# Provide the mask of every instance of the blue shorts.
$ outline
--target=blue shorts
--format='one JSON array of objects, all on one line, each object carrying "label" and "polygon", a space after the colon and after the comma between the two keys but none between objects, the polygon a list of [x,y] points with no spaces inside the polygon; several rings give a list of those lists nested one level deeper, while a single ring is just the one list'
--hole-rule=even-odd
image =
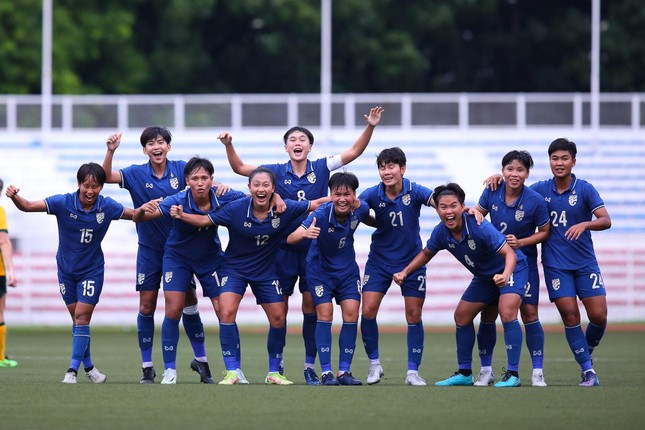
[{"label": "blue shorts", "polygon": [[492,278],[486,278],[474,277],[460,299],[464,301],[474,303],[497,304],[500,296],[504,294],[516,294],[523,298],[524,291],[528,276],[528,268],[525,267],[514,272],[506,285],[500,288],[493,282]]},{"label": "blue shorts", "polygon": [[[365,267],[365,271],[362,286],[362,292],[376,292],[386,294],[393,281],[392,278],[393,274],[403,269],[403,267],[397,270],[385,268],[383,266],[368,259]],[[407,276],[403,284],[400,286],[403,297],[412,297],[425,298],[426,294],[426,267],[423,266]]]},{"label": "blue shorts", "polygon": [[606,291],[600,270],[597,264],[592,264],[576,270],[559,269],[545,266],[544,271],[545,281],[551,302],[563,297],[578,297],[581,299],[596,296],[606,296]]},{"label": "blue shorts", "polygon": [[536,262],[535,264],[529,264],[528,275],[528,280],[526,284],[524,289],[524,293],[522,299],[522,304],[538,305],[539,301],[539,273]]},{"label": "blue shorts", "polygon": [[308,270],[308,277],[311,282],[310,291],[315,306],[325,303],[331,303],[333,297],[339,305],[343,300],[352,299],[360,302],[361,297],[360,292],[361,284],[360,273],[357,265],[354,271],[348,271],[342,274],[329,274],[319,269],[319,267],[311,266]]},{"label": "blue shorts", "polygon": [[277,251],[276,264],[276,271],[282,287],[283,294],[289,296],[293,294],[296,282],[299,277],[299,289],[301,293],[308,291],[307,285],[307,266],[306,261],[307,251],[302,252],[280,249]]},{"label": "blue shorts", "polygon": [[217,274],[221,261],[221,257],[217,256],[207,260],[195,261],[188,258],[179,258],[175,255],[164,254],[163,261],[163,268],[164,272],[163,281],[163,287],[164,291],[176,291],[186,293],[189,288],[196,288],[193,275],[199,280],[203,290],[203,296],[211,298],[219,296],[219,292]]},{"label": "blue shorts", "polygon": [[102,264],[100,267],[81,275],[69,275],[58,271],[58,278],[60,293],[66,305],[70,305],[79,302],[94,305],[98,304],[104,281],[104,268]]},{"label": "blue shorts", "polygon": [[256,298],[256,304],[262,304],[269,303],[284,302],[284,298],[280,283],[276,276],[262,280],[249,280],[230,273],[222,271],[220,278],[220,294],[227,292],[234,293],[243,296],[246,290],[247,285],[250,285],[253,293]]},{"label": "blue shorts", "polygon": [[164,251],[151,248],[143,245],[139,245],[137,253],[136,268],[137,274],[136,291],[154,291],[159,290],[161,283],[163,264],[163,259]]}]

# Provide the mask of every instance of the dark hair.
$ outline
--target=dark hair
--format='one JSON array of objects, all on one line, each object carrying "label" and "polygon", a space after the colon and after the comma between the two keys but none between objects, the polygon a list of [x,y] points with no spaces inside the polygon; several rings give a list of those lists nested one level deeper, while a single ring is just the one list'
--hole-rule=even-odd
[{"label": "dark hair", "polygon": [[401,167],[406,166],[406,162],[407,162],[405,153],[398,147],[393,147],[382,150],[377,157],[376,163],[378,167],[388,165],[386,164],[393,163],[398,165]]},{"label": "dark hair", "polygon": [[166,127],[156,126],[151,126],[144,129],[140,137],[140,142],[142,147],[146,146],[147,142],[160,136],[169,144],[170,144],[172,140],[172,136],[170,132]]},{"label": "dark hair", "polygon": [[214,167],[212,163],[208,159],[199,157],[194,155],[187,163],[184,170],[184,176],[187,178],[193,172],[201,168],[202,168],[212,177],[214,173]]},{"label": "dark hair", "polygon": [[291,128],[284,134],[283,139],[285,146],[287,142],[289,137],[292,133],[293,133],[297,131],[301,132],[307,136],[311,145],[313,145],[314,141],[314,137],[312,133],[306,128],[299,126],[295,126]]},{"label": "dark hair", "polygon": [[104,185],[106,181],[106,175],[105,171],[102,166],[93,162],[92,162],[81,165],[77,172],[77,180],[78,184],[83,183],[86,179],[90,178],[94,178],[99,185]]},{"label": "dark hair", "polygon": [[531,154],[527,151],[523,150],[517,151],[519,150],[512,150],[503,157],[501,162],[502,168],[511,163],[512,161],[517,160],[525,166],[528,171],[534,166],[534,163]]},{"label": "dark hair", "polygon": [[339,188],[344,187],[353,191],[357,190],[359,186],[359,181],[357,177],[353,174],[348,172],[337,172],[332,175],[329,180],[328,184],[330,191],[332,191]]},{"label": "dark hair", "polygon": [[449,184],[437,186],[434,190],[432,196],[434,202],[438,208],[440,197],[453,195],[457,196],[459,203],[463,205],[465,201],[465,193],[459,185],[455,183],[447,183]]},{"label": "dark hair", "polygon": [[275,186],[275,176],[273,172],[269,169],[265,167],[258,167],[252,171],[249,176],[249,184],[250,184],[254,176],[259,175],[257,174],[265,173],[269,175],[271,183]]},{"label": "dark hair", "polygon": [[550,145],[548,149],[548,155],[551,156],[555,152],[561,150],[568,151],[573,159],[576,159],[577,149],[576,144],[566,138],[556,138]]}]

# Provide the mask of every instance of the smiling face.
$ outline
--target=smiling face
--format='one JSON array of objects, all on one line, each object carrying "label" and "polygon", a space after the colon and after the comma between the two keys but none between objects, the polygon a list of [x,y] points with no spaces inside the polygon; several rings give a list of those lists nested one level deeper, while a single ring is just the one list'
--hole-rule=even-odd
[{"label": "smiling face", "polygon": [[259,207],[267,207],[269,203],[275,188],[272,177],[269,173],[261,172],[252,176],[249,181],[249,190],[253,198],[253,205]]},{"label": "smiling face", "polygon": [[335,214],[337,218],[343,219],[347,217],[352,209],[355,203],[356,199],[356,192],[349,187],[345,186],[338,186],[331,191],[331,197],[334,207]]},{"label": "smiling face", "polygon": [[386,187],[392,187],[398,184],[402,183],[402,179],[404,175],[406,170],[406,166],[401,166],[396,163],[391,162],[379,165],[378,169],[381,180]]},{"label": "smiling face", "polygon": [[576,159],[572,157],[571,153],[566,150],[558,150],[553,152],[550,156],[550,164],[551,170],[553,174],[556,179],[564,179],[568,178],[571,174],[572,170],[576,163]]},{"label": "smiling face", "polygon": [[310,151],[311,151],[312,145],[308,137],[305,133],[296,130],[290,134],[287,138],[285,145],[285,150],[289,155],[290,159],[293,161],[299,161],[306,160]]},{"label": "smiling face", "polygon": [[193,197],[196,201],[201,199],[208,198],[210,190],[213,184],[213,178],[203,167],[199,167],[189,173],[186,178],[186,184],[190,187]]},{"label": "smiling face", "polygon": [[521,189],[525,181],[529,176],[529,171],[527,167],[519,160],[515,159],[510,162],[503,167],[502,172],[506,185],[509,189],[516,190]]},{"label": "smiling face", "polygon": [[103,185],[99,185],[99,183],[94,176],[87,176],[84,181],[78,183],[79,193],[79,199],[82,206],[85,210],[91,210],[99,196],[102,189],[103,189]]},{"label": "smiling face", "polygon": [[151,163],[159,165],[163,164],[166,161],[167,155],[171,148],[171,146],[161,135],[157,135],[155,138],[148,140],[143,148],[143,153],[149,157]]},{"label": "smiling face", "polygon": [[448,229],[452,232],[460,232],[462,228],[462,215],[464,211],[464,205],[460,203],[457,196],[453,194],[448,194],[439,197],[436,210],[441,220]]}]

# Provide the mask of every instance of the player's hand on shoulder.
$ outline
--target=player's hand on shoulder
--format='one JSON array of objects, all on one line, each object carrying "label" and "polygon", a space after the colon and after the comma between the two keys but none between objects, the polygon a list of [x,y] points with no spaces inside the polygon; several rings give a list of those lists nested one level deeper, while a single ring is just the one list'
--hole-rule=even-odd
[{"label": "player's hand on shoulder", "polygon": [[378,106],[371,108],[369,115],[364,115],[364,117],[368,124],[373,126],[377,126],[380,122],[381,116],[384,111],[383,107]]},{"label": "player's hand on shoulder", "polygon": [[503,182],[503,178],[501,174],[494,174],[485,179],[483,183],[486,187],[493,191],[495,191],[499,185]]},{"label": "player's hand on shoulder", "polygon": [[476,209],[471,207],[472,208],[468,208],[468,215],[473,216],[475,217],[477,224],[477,225],[481,225],[485,217],[484,216],[481,212]]},{"label": "player's hand on shoulder", "polygon": [[227,132],[220,133],[218,137],[218,138],[222,144],[227,145],[225,146],[232,144],[232,135],[230,132],[226,131]]},{"label": "player's hand on shoulder", "polygon": [[119,146],[121,141],[122,133],[116,133],[109,136],[106,141],[106,144],[109,150],[116,150]]},{"label": "player's hand on shoulder", "polygon": [[274,192],[271,199],[271,203],[270,207],[269,212],[273,211],[277,214],[281,214],[285,212],[287,208],[286,204],[282,198],[278,193]]},{"label": "player's hand on shoulder", "polygon": [[181,205],[172,205],[170,209],[170,216],[176,219],[181,219],[183,214],[183,206]]},{"label": "player's hand on shoulder", "polygon": [[228,185],[217,182],[215,183],[216,187],[215,193],[216,197],[219,197],[225,194],[231,190],[232,188]]}]

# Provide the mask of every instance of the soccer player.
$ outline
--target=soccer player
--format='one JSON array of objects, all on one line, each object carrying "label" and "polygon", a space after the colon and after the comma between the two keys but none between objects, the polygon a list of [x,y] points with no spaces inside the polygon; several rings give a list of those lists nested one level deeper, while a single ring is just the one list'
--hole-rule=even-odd
[{"label": "soccer player", "polygon": [[19,189],[13,185],[8,186],[6,194],[22,212],[46,212],[57,217],[59,241],[57,256],[57,262],[59,289],[73,322],[73,338],[71,359],[69,367],[62,382],[75,385],[79,368],[82,361],[87,377],[94,383],[104,383],[107,377],[94,366],[90,351],[90,323],[93,312],[102,291],[104,279],[104,256],[100,245],[112,221],[119,219],[132,219],[134,211],[109,198],[99,195],[107,178],[104,169],[96,163],[82,164],[77,173],[78,190],[71,193],[51,196],[41,200],[29,201],[19,195]]},{"label": "soccer player", "polygon": [[[288,244],[294,244],[304,239],[313,239],[307,255],[307,276],[317,313],[316,342],[322,373],[322,385],[360,385],[363,383],[352,376],[350,369],[356,345],[357,327],[360,302],[360,274],[354,248],[354,234],[361,221],[369,215],[369,206],[364,202],[360,203],[356,198],[356,190],[360,184],[357,177],[351,173],[341,172],[332,175],[329,181],[329,188],[332,201],[324,204],[309,215],[299,228],[290,234],[287,240]],[[343,322],[339,338],[339,370],[335,378],[332,372],[331,356],[333,310],[333,297],[341,307]]]},{"label": "soccer player", "polygon": [[[8,231],[6,215],[4,208],[0,205],[0,368],[12,368],[18,365],[17,361],[9,358],[6,354],[6,327],[4,317],[4,312],[6,305],[6,300],[7,286],[12,287],[17,287],[17,282],[14,271],[13,258],[13,250]],[[0,195],[4,186],[3,182],[0,178]]]},{"label": "soccer player", "polygon": [[[216,275],[222,261],[222,251],[217,226],[210,226],[199,228],[172,218],[171,211],[172,206],[182,205],[185,212],[205,215],[212,210],[217,210],[229,201],[245,197],[244,193],[231,191],[217,197],[213,183],[214,167],[208,159],[193,157],[186,164],[184,174],[188,189],[167,197],[159,202],[152,201],[142,206],[143,210],[136,213],[134,219],[137,222],[153,220],[164,216],[174,223],[166,241],[163,259],[163,283],[165,303],[165,316],[162,328],[162,352],[164,363],[164,372],[161,384],[176,384],[177,377],[176,366],[176,358],[179,335],[179,323],[186,298],[187,291],[193,290],[191,283],[194,275],[199,281],[206,297],[210,298],[216,313],[219,309],[218,300],[219,292]],[[206,370],[201,381],[205,383],[214,383],[207,360],[201,364]]]},{"label": "soccer player", "polygon": [[[375,211],[376,229],[372,236],[370,251],[365,268],[362,290],[362,306],[361,327],[362,339],[370,364],[366,382],[371,385],[379,382],[384,373],[380,362],[378,345],[379,337],[378,327],[376,318],[381,303],[392,282],[392,275],[405,267],[422,248],[419,220],[421,205],[431,206],[432,202],[432,190],[403,178],[406,171],[406,155],[399,147],[383,149],[378,156],[376,162],[382,182],[362,192],[358,198]],[[405,304],[406,319],[408,326],[407,342],[408,346],[408,371],[405,381],[407,385],[424,386],[425,382],[419,375],[418,370],[421,363],[424,344],[424,332],[422,318],[422,310],[426,293],[426,267],[420,267],[400,285]]]},{"label": "soccer player", "polygon": [[249,188],[251,196],[231,202],[216,211],[211,211],[208,216],[189,214],[179,205],[175,207],[175,217],[201,228],[214,224],[228,227],[230,239],[225,252],[221,268],[216,277],[220,291],[219,301],[220,311],[220,342],[225,366],[227,372],[220,385],[232,385],[240,382],[236,369],[240,367],[240,358],[237,349],[239,336],[236,321],[236,315],[247,285],[251,286],[257,302],[266,314],[270,325],[267,342],[269,371],[264,383],[276,385],[289,385],[293,383],[278,373],[286,340],[286,311],[280,282],[276,272],[276,258],[278,249],[293,221],[309,210],[313,210],[329,199],[323,198],[313,201],[305,200],[301,201],[285,200],[286,210],[279,215],[272,210],[272,196],[275,190],[275,180],[272,171],[260,166],[249,175]]},{"label": "soccer player", "polygon": [[435,187],[432,197],[436,205],[436,209],[441,221],[434,229],[423,250],[400,272],[393,275],[393,280],[400,285],[411,274],[426,264],[442,249],[446,249],[475,276],[462,296],[455,311],[456,335],[458,371],[448,378],[437,382],[435,386],[473,385],[472,366],[472,352],[475,342],[474,318],[489,305],[498,303],[499,312],[503,325],[507,356],[507,369],[501,380],[496,383],[494,387],[516,387],[521,385],[518,372],[521,351],[522,331],[517,316],[528,274],[526,258],[519,250],[515,252],[507,242],[506,237],[495,228],[492,224],[484,220],[479,226],[474,216],[465,213],[465,193],[458,184],[451,183]]},{"label": "soccer player", "polygon": [[[153,126],[145,128],[139,138],[144,153],[149,159],[147,163],[138,165],[134,164],[120,170],[112,170],[112,162],[114,153],[121,143],[121,133],[110,135],[106,141],[107,149],[103,164],[107,177],[106,183],[118,183],[120,187],[129,191],[134,207],[138,207],[152,200],[166,197],[184,189],[186,183],[184,175],[185,161],[168,160],[167,156],[171,148],[172,135],[166,127]],[[138,241],[136,290],[139,294],[139,310],[137,318],[137,333],[142,362],[142,384],[153,384],[156,374],[153,364],[154,318],[161,281],[164,249],[164,245],[172,227],[172,219],[160,217],[150,222],[137,224]],[[184,328],[194,352],[194,359],[190,365],[191,369],[199,373],[202,383],[212,382],[207,366],[204,329],[199,312],[193,279],[188,284],[194,286],[186,291],[186,302],[182,312]]]},{"label": "soccer player", "polygon": [[[504,155],[501,162],[504,181],[503,185],[494,191],[485,188],[475,209],[485,215],[490,214],[491,223],[502,233],[506,235],[507,243],[514,249],[520,249],[527,258],[529,273],[520,308],[520,312],[526,331],[526,342],[533,364],[532,386],[546,386],[543,371],[544,347],[544,332],[538,316],[539,290],[539,276],[537,262],[537,243],[541,243],[548,237],[550,229],[550,220],[546,203],[541,195],[524,185],[534,164],[531,155],[526,151],[513,150]],[[488,386],[494,383],[492,364],[493,351],[496,341],[496,328],[497,308],[494,304],[482,312],[477,339],[482,371],[474,382],[474,386]]]},{"label": "soccer player", "polygon": [[[289,155],[289,162],[283,163],[261,165],[272,171],[276,178],[276,189],[282,198],[296,200],[317,199],[327,195],[327,183],[331,172],[353,161],[363,153],[370,141],[375,127],[379,124],[383,111],[382,107],[376,106],[364,117],[367,123],[366,127],[354,144],[337,155],[320,158],[312,161],[307,158],[314,144],[314,136],[308,129],[298,126],[290,128],[283,136],[285,152]],[[281,262],[277,269],[285,298],[285,305],[288,311],[288,299],[293,293],[296,282],[299,278],[299,289],[302,295],[303,326],[302,331],[305,349],[304,372],[305,381],[309,385],[318,385],[320,381],[314,370],[316,354],[315,334],[317,317],[311,294],[309,293],[305,262],[310,241],[304,240],[296,245],[282,244],[278,252],[277,260]],[[218,139],[225,145],[229,164],[237,174],[248,176],[257,166],[244,163],[235,150],[232,143],[232,136],[228,133],[222,133]],[[293,221],[291,232],[299,227],[305,216]]]}]

